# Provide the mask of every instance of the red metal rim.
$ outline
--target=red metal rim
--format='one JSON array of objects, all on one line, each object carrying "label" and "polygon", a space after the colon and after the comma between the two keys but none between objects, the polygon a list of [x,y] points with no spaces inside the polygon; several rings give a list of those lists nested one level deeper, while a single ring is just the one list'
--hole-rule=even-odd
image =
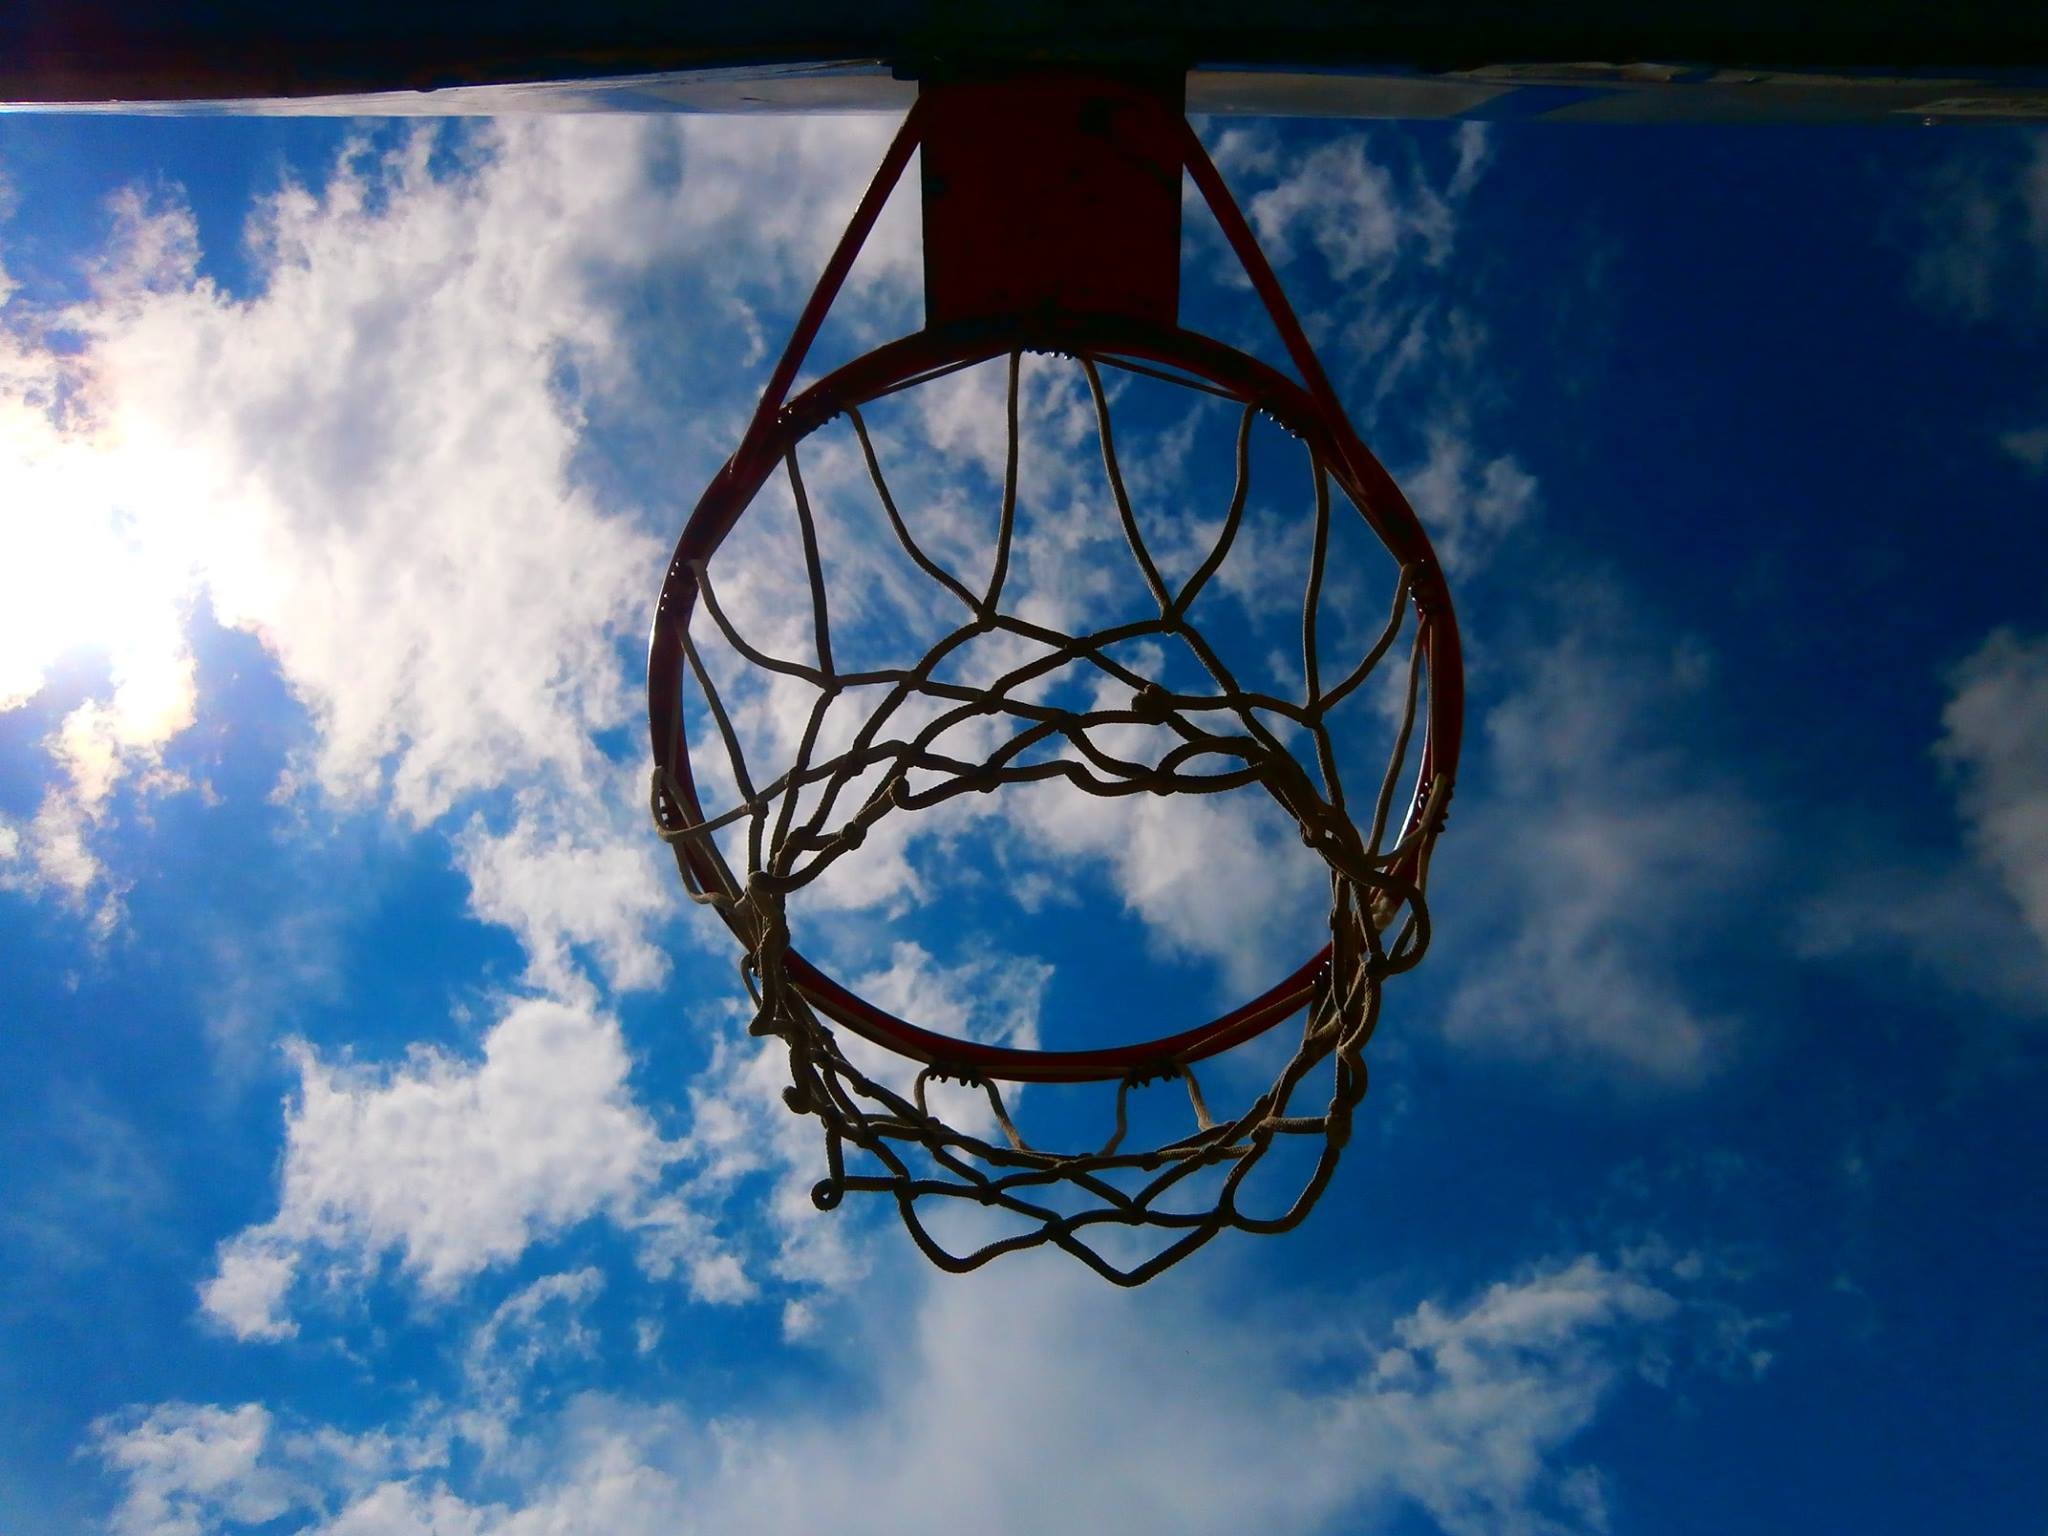
[{"label": "red metal rim", "polygon": [[[789,448],[845,410],[938,370],[981,362],[1018,350],[1129,359],[1180,370],[1254,405],[1309,443],[1397,559],[1416,570],[1411,591],[1422,631],[1428,698],[1413,818],[1429,785],[1455,773],[1462,734],[1463,666],[1449,593],[1425,533],[1399,488],[1340,415],[1321,408],[1308,390],[1256,359],[1196,332],[1127,319],[1090,316],[969,322],[909,335],[858,358],[809,387],[771,418],[757,418],[746,439],[706,489],[681,534],[663,585],[649,643],[649,724],[654,760],[672,778],[676,803],[663,813],[678,827],[702,820],[684,728],[684,667],[679,637],[689,623],[697,592],[689,564],[710,559]],[[1327,944],[1272,989],[1203,1025],[1141,1042],[1089,1050],[1030,1051],[963,1040],[917,1026],[868,1003],[791,950],[786,961],[789,977],[814,1008],[837,1024],[914,1061],[1000,1080],[1063,1082],[1118,1080],[1217,1055],[1272,1027],[1304,1004],[1330,953]],[[674,844],[685,877],[700,889],[719,889],[716,861],[699,843]],[[1419,847],[1397,871],[1412,877],[1424,850]]]}]

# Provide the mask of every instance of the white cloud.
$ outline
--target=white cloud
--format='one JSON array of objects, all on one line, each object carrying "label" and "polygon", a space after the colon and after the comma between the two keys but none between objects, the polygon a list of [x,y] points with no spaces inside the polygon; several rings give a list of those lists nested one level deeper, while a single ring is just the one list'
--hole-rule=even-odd
[{"label": "white cloud", "polygon": [[595,295],[589,248],[534,241],[508,224],[519,210],[544,224],[596,215],[628,195],[640,168],[630,158],[606,168],[593,143],[535,140],[530,153],[502,155],[468,178],[435,178],[423,135],[382,164],[347,161],[319,194],[289,187],[258,214],[251,241],[266,263],[263,289],[239,302],[196,277],[196,248],[158,235],[190,215],[133,207],[99,302],[71,317],[90,343],[94,395],[102,415],[159,443],[167,478],[205,488],[192,507],[152,507],[151,514],[190,516],[199,573],[223,622],[259,633],[317,722],[313,766],[324,789],[346,802],[388,792],[400,815],[430,820],[467,792],[549,770],[577,781],[589,764],[588,733],[624,717],[625,684],[612,638],[629,624],[633,587],[659,559],[653,544],[569,479],[579,417],[552,379],[562,359],[601,360],[620,346]]},{"label": "white cloud", "polygon": [[[1913,290],[1923,304],[1969,323],[2029,327],[2048,319],[2048,137],[2035,133],[1997,137],[1969,147],[1936,174],[1914,185],[1905,215],[1911,227]],[[1999,433],[1999,446],[2034,475],[2048,465],[2048,425],[2032,423]]]},{"label": "white cloud", "polygon": [[1444,417],[1424,430],[1428,448],[1423,464],[1397,477],[1448,572],[1460,576],[1481,565],[1505,535],[1528,516],[1537,500],[1537,483],[1511,455],[1486,457],[1475,449],[1466,430]]},{"label": "white cloud", "polygon": [[428,1295],[444,1297],[485,1268],[512,1262],[531,1244],[600,1214],[631,1228],[643,1221],[660,1172],[675,1154],[630,1095],[629,1063],[616,1022],[587,1008],[544,998],[515,1000],[484,1040],[481,1059],[467,1060],[422,1046],[401,1066],[378,1071],[325,1061],[303,1046],[294,1051],[301,1087],[288,1113],[278,1212],[223,1245],[218,1273],[202,1290],[202,1303],[215,1318],[243,1338],[277,1337],[291,1329],[279,1312],[294,1271],[323,1256],[345,1272],[366,1273],[385,1255],[395,1255]]},{"label": "white cloud", "polygon": [[[1449,255],[1455,235],[1455,210],[1477,179],[1486,158],[1486,130],[1482,124],[1462,125],[1456,143],[1456,166],[1441,191],[1412,163],[1405,177],[1386,160],[1370,154],[1371,136],[1357,131],[1329,141],[1301,155],[1284,157],[1285,177],[1249,196],[1244,212],[1275,265],[1291,260],[1297,239],[1306,236],[1339,282],[1348,282],[1412,252],[1427,266],[1440,266]],[[1225,175],[1274,174],[1283,164],[1267,131],[1235,127],[1220,135],[1213,154]]]},{"label": "white cloud", "polygon": [[1561,1447],[1591,1422],[1605,1393],[1638,1361],[1616,1346],[1610,1331],[1649,1330],[1671,1318],[1681,1303],[1652,1279],[1587,1255],[1512,1282],[1495,1283],[1461,1311],[1446,1312],[1427,1302],[1395,1326],[1396,1346],[1378,1357],[1368,1390],[1347,1403],[1360,1430],[1382,1448],[1394,1484],[1451,1534],[1546,1528],[1548,1522],[1530,1507],[1540,1496],[1559,1515],[1586,1514],[1585,1467],[1545,1468],[1545,1453]]},{"label": "white cloud", "polygon": [[1261,789],[1250,789],[1227,796],[1146,796],[1109,800],[1078,794],[1030,796],[1025,802],[1038,851],[1106,862],[1122,905],[1145,923],[1146,939],[1160,957],[1218,962],[1227,988],[1245,997],[1257,994],[1309,956],[1327,937],[1328,874],[1321,861],[1302,847],[1298,829]]},{"label": "white cloud", "polygon": [[[2001,630],[1956,672],[1937,754],[1956,777],[1959,806],[1980,864],[2018,905],[2034,938],[2048,946],[2048,749],[2040,745],[2048,730],[2048,643]],[[1913,277],[1921,301],[1970,322],[2025,323],[2048,316],[2048,137],[2029,133],[1957,159],[1920,191],[1912,212],[1919,226]],[[1857,948],[1864,938],[1889,931],[1960,986],[2034,1009],[2048,993],[2048,958],[2039,947],[2009,941],[1999,912],[1967,871],[1900,872],[1915,898],[1909,906],[1884,910],[1863,891],[1843,888],[1826,903],[1811,937],[1823,949]],[[2030,425],[1999,433],[1999,447],[2033,476],[2048,468],[2048,426]]]},{"label": "white cloud", "polygon": [[[47,791],[35,816],[23,825],[0,818],[0,890],[14,890],[36,897],[52,891],[75,910],[93,909],[93,931],[103,938],[117,926],[122,911],[121,893],[87,839],[98,818],[62,786]],[[91,899],[97,888],[102,896],[96,905]]]},{"label": "white cloud", "polygon": [[1693,1081],[1712,1069],[1730,1021],[1695,1000],[1682,968],[1704,956],[1706,938],[1736,920],[1766,844],[1757,809],[1720,771],[1690,758],[1687,721],[1704,695],[1706,660],[1695,648],[1647,636],[1614,593],[1590,581],[1561,596],[1569,628],[1521,655],[1515,687],[1483,720],[1484,759],[1460,774],[1466,788],[1437,864],[1440,921],[1463,949],[1464,967],[1444,1023],[1453,1039],[1521,1054],[1573,1058],[1673,1082]]},{"label": "white cloud", "polygon": [[1851,957],[1880,988],[1902,956],[1962,994],[1986,999],[2003,1009],[2026,1014],[2048,1011],[2048,951],[1994,871],[1975,861],[1903,856],[1895,848],[1874,840],[1855,848],[1828,885],[1804,905],[1794,938],[1806,955]]},{"label": "white cloud", "polygon": [[939,965],[922,945],[901,940],[890,945],[888,965],[855,978],[854,988],[880,1009],[958,1036],[1027,1049],[1037,1045],[1041,995],[1051,973],[1048,966],[1018,957],[974,957],[952,967]]},{"label": "white cloud", "polygon": [[1491,160],[1487,127],[1462,124],[1451,144],[1450,164],[1434,166],[1418,147],[1355,130],[1300,154],[1285,154],[1270,129],[1234,126],[1218,136],[1214,151],[1220,169],[1243,187],[1246,212],[1276,268],[1312,250],[1335,288],[1327,313],[1303,312],[1311,336],[1329,336],[1319,350],[1369,436],[1378,436],[1381,407],[1405,388],[1399,417],[1385,424],[1395,454],[1383,452],[1447,568],[1460,577],[1478,569],[1537,503],[1537,481],[1515,456],[1485,447],[1484,417],[1491,390],[1485,375],[1486,329],[1459,296],[1453,259],[1468,206]]},{"label": "white cloud", "polygon": [[221,1083],[238,1090],[274,1066],[276,1041],[291,1030],[288,1021],[309,1005],[340,1002],[350,974],[344,960],[351,881],[332,881],[319,902],[279,905],[261,921],[223,925],[210,935],[204,962],[210,975],[203,994],[206,1037],[213,1051],[213,1065]]},{"label": "white cloud", "polygon": [[[100,1453],[127,1485],[122,1536],[238,1528],[318,1503],[330,1532],[459,1531],[514,1536],[571,1530],[781,1532],[827,1523],[850,1532],[1144,1530],[1355,1529],[1420,1514],[1453,1536],[1600,1531],[1607,1481],[1574,1453],[1577,1438],[1624,1394],[1661,1390],[1674,1364],[1709,1370],[1726,1306],[1699,1295],[1688,1267],[1586,1254],[1542,1264],[1463,1299],[1428,1300],[1405,1315],[1302,1330],[1279,1311],[1249,1315],[1197,1289],[1157,1286],[1139,1299],[1105,1289],[1061,1262],[1024,1260],[964,1281],[925,1274],[905,1308],[881,1295],[843,1348],[875,1366],[862,1406],[728,1408],[716,1416],[592,1395],[522,1418],[520,1476],[479,1497],[418,1442],[387,1435],[376,1449],[399,1464],[381,1472],[365,1453],[296,1495],[309,1470],[259,1410],[163,1409],[128,1428],[102,1427]],[[208,1439],[165,1445],[164,1427],[221,1414]]]},{"label": "white cloud", "polygon": [[528,1388],[532,1377],[545,1361],[589,1359],[597,1353],[597,1331],[586,1322],[587,1310],[605,1285],[602,1273],[593,1266],[539,1277],[499,1304],[471,1333],[463,1361],[466,1390],[472,1405],[460,1415],[463,1433],[492,1454],[502,1453],[510,1442],[508,1423],[524,1401],[534,1400]]},{"label": "white cloud", "polygon": [[529,790],[520,795],[512,825],[498,833],[476,820],[457,838],[458,860],[471,885],[470,907],[479,918],[506,926],[517,935],[528,957],[527,981],[557,996],[574,993],[580,974],[573,957],[579,948],[590,953],[607,985],[617,992],[658,986],[668,975],[668,961],[648,932],[673,912],[673,876],[634,799],[643,777],[636,768],[628,785],[621,776],[609,798],[568,799]]},{"label": "white cloud", "polygon": [[[691,263],[714,291],[673,340],[683,358],[763,298],[784,304],[814,275],[890,126],[887,122],[742,124],[707,118],[535,120],[408,134],[386,155],[354,143],[321,186],[288,185],[258,206],[247,236],[255,278],[248,295],[228,294],[200,275],[197,226],[174,192],[117,196],[114,239],[92,265],[93,294],[61,314],[11,315],[0,341],[0,419],[12,450],[0,470],[0,709],[34,696],[60,655],[85,640],[110,648],[113,697],[85,706],[50,747],[72,778],[35,826],[9,829],[11,884],[79,895],[106,882],[93,841],[110,787],[192,722],[196,703],[184,623],[202,590],[221,621],[260,635],[315,726],[296,784],[429,823],[480,790],[545,782],[562,795],[593,795],[604,776],[591,736],[630,719],[635,703],[620,644],[638,629],[662,551],[623,508],[602,503],[575,465],[589,409],[639,390],[635,362],[656,344],[624,326],[621,284]],[[918,280],[911,200],[885,220],[855,276],[850,302],[893,315]],[[645,985],[653,965],[628,916],[607,935],[580,934],[624,985]],[[515,904],[507,918],[538,943],[537,969],[557,968],[561,941],[541,914]],[[503,906],[509,874],[497,866],[486,902]]]},{"label": "white cloud", "polygon": [[2043,945],[2048,945],[2048,636],[2026,637],[2000,629],[1951,675],[1953,692],[1942,714],[1944,733],[1935,750],[1955,778],[1958,806],[1978,858],[1998,877]]},{"label": "white cloud", "polygon": [[713,1204],[694,1188],[649,1200],[628,1219],[639,1246],[639,1265],[649,1276],[661,1280],[680,1273],[693,1300],[710,1305],[734,1305],[754,1299],[760,1289],[737,1255],[729,1249],[716,1225]]},{"label": "white cloud", "polygon": [[[1340,385],[1355,385],[1367,426],[1398,385],[1419,380],[1447,424],[1462,427],[1467,402],[1485,392],[1479,354],[1485,332],[1459,299],[1454,258],[1467,208],[1491,161],[1491,138],[1486,124],[1460,124],[1444,153],[1354,127],[1304,152],[1287,148],[1271,128],[1235,124],[1215,136],[1211,154],[1236,193],[1271,263],[1282,269],[1311,253],[1335,288],[1326,308],[1304,307],[1302,321]],[[1243,283],[1205,217],[1190,226],[1230,286]]]},{"label": "white cloud", "polygon": [[2012,457],[2020,462],[2030,473],[2040,474],[2048,470],[2048,425],[2013,431],[2003,434],[2000,439],[2001,447]]},{"label": "white cloud", "polygon": [[295,1501],[291,1481],[261,1461],[271,1430],[271,1414],[253,1402],[233,1409],[181,1404],[160,1405],[125,1429],[105,1420],[100,1427],[101,1455],[124,1479],[127,1494],[111,1525],[118,1536],[195,1536],[228,1523],[258,1524],[289,1511]]},{"label": "white cloud", "polygon": [[247,1403],[233,1408],[173,1402],[110,1416],[94,1423],[92,1447],[104,1465],[122,1480],[125,1492],[109,1523],[114,1536],[189,1536],[261,1525],[293,1515],[315,1518],[330,1502],[339,1503],[387,1478],[409,1476],[446,1461],[445,1439],[438,1435],[381,1431],[352,1435],[327,1426],[284,1427],[263,1404]]},{"label": "white cloud", "polygon": [[1978,145],[1913,190],[1910,214],[1917,226],[1913,281],[1921,301],[1970,321],[1985,322],[1999,316],[2038,310],[2048,299],[2048,140],[2034,133],[1992,141],[1989,153]]},{"label": "white cloud", "polygon": [[1845,849],[1822,889],[1803,905],[1795,940],[1807,955],[1850,957],[1877,976],[1889,976],[1901,956],[1957,992],[1984,999],[2007,1014],[2040,1015],[2048,1008],[2048,776],[2048,639],[2000,628],[1949,675],[1950,690],[1932,752],[1950,780],[1969,855],[1901,846],[1904,829],[1866,831]]},{"label": "white cloud", "polygon": [[243,1235],[222,1246],[213,1277],[201,1285],[199,1293],[202,1310],[241,1341],[274,1341],[296,1336],[299,1327],[285,1312],[287,1297],[299,1271],[299,1256],[291,1248],[278,1244],[265,1233]]}]

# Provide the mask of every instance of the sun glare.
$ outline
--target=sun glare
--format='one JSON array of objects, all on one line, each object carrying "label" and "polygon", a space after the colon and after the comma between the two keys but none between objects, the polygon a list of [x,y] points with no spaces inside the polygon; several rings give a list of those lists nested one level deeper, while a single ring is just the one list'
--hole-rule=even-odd
[{"label": "sun glare", "polygon": [[100,437],[62,433],[34,408],[18,404],[0,417],[0,543],[10,554],[0,565],[0,709],[17,708],[39,693],[61,661],[86,654],[105,658],[114,687],[108,724],[123,745],[162,741],[191,720],[193,680],[185,621],[204,566],[196,501],[157,463]]}]

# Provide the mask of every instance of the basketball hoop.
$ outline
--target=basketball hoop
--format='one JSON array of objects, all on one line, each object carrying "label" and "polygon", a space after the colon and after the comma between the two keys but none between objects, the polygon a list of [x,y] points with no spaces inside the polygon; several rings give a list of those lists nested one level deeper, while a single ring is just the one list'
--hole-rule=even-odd
[{"label": "basketball hoop", "polygon": [[[918,1246],[943,1269],[969,1270],[1004,1252],[1051,1242],[1120,1284],[1138,1285],[1227,1228],[1280,1232],[1301,1222],[1331,1177],[1367,1083],[1363,1051],[1378,1021],[1382,982],[1418,963],[1430,939],[1424,884],[1453,786],[1463,710],[1458,636],[1441,569],[1410,506],[1349,425],[1267,262],[1169,89],[1126,80],[1050,74],[924,86],[804,310],[739,448],[700,498],[671,561],[652,632],[649,684],[654,817],[693,899],[714,908],[740,943],[756,1034],[777,1036],[790,1052],[789,1108],[823,1122],[827,1175],[812,1192],[822,1210],[854,1191],[892,1194]],[[915,815],[965,795],[1055,779],[1093,796],[1183,795],[1257,787],[1289,817],[1329,875],[1329,941],[1262,994],[1208,1022],[1138,1042],[1044,1051],[956,1038],[878,1009],[804,958],[790,943],[787,901],[847,857],[885,817]],[[1121,528],[1155,611],[1110,628],[1070,635],[1004,606],[1006,570],[1016,513],[1020,363],[1033,352],[1071,358],[1084,375]],[[1007,366],[1008,466],[990,572],[965,580],[923,549],[899,511],[862,412],[892,393],[990,362]],[[1244,513],[1251,431],[1264,416],[1301,442],[1313,469],[1314,529],[1303,615],[1304,696],[1291,700],[1245,686],[1195,625],[1189,609],[1225,559]],[[816,525],[799,464],[805,440],[840,419],[849,423],[895,539],[959,622],[921,656],[887,668],[836,669]],[[1106,372],[1142,375],[1218,395],[1238,409],[1237,487],[1217,544],[1187,579],[1169,584],[1146,541],[1120,469]],[[790,394],[813,341],[913,150],[923,150],[927,324]],[[778,656],[750,640],[719,601],[713,557],[777,471],[788,476],[812,598],[816,663]],[[1298,379],[1177,324],[1182,173],[1192,177],[1277,331]],[[1398,569],[1388,619],[1342,678],[1324,678],[1316,640],[1334,517],[1356,514]],[[714,636],[755,669],[804,682],[819,698],[794,760],[766,779],[750,765],[701,647]],[[1368,811],[1350,811],[1327,717],[1404,646],[1393,747]],[[1087,1150],[1034,1147],[1017,1129],[1003,1084],[1115,1084],[1114,1126]],[[1301,1042],[1270,1087],[1232,1118],[1212,1115],[1194,1069],[1300,1015]],[[1297,1195],[1272,1215],[1240,1209],[1240,1188],[1279,1138],[1320,1138],[1320,1150]],[[1148,1148],[1127,1147],[1129,1096],[1141,1086],[1170,1079],[1185,1086],[1192,1127]],[[685,719],[692,707],[709,723],[740,803],[712,816],[701,805]],[[960,1254],[935,1238],[920,1206],[960,1201],[1003,1215],[1013,1228]],[[1120,658],[1117,646],[1167,638],[1187,646],[1208,678],[1200,690],[1170,689]],[[943,676],[940,663],[963,643],[996,634],[1028,645],[1034,655],[985,684]],[[933,1111],[928,1086],[949,1078],[978,1090],[997,1133],[973,1135]],[[1085,709],[1046,702],[1032,686],[1066,666],[1085,667],[1120,698]],[[882,696],[847,746],[819,748],[824,709],[856,688]],[[908,1088],[893,1087],[848,1058],[841,1029],[917,1066]],[[1148,760],[1113,751],[1103,736],[1143,726],[1172,744]],[[1164,1246],[1132,1262],[1103,1250],[1106,1233],[1154,1229]],[[971,760],[949,751],[945,732],[965,722],[993,729],[995,745]],[[1291,1101],[1322,1066],[1330,1082],[1312,1110]],[[734,870],[716,838],[745,831],[745,871]],[[1206,1169],[1217,1188],[1194,1209],[1180,1203]],[[1300,761],[1281,735],[1308,743]]]}]

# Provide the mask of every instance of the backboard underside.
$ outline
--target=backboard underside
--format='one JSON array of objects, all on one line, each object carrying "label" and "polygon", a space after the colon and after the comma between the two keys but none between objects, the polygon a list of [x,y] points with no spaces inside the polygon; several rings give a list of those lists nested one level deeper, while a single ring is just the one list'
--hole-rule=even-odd
[{"label": "backboard underside", "polygon": [[720,8],[618,1],[423,7],[370,0],[340,10],[250,3],[172,9],[134,0],[63,4],[33,0],[0,16],[0,104],[31,109],[356,115],[463,115],[511,112],[900,112],[934,74],[1053,61],[1145,70],[1185,69],[1190,113],[1375,118],[1539,118],[1558,122],[2048,120],[2048,14],[2028,5],[1964,6],[1937,0],[1873,0],[1858,7],[1807,7],[1771,0],[1656,6],[1613,0],[1553,0],[1546,4],[1296,0],[1101,0],[1084,6],[1044,0],[968,5],[945,0],[788,0]]}]

